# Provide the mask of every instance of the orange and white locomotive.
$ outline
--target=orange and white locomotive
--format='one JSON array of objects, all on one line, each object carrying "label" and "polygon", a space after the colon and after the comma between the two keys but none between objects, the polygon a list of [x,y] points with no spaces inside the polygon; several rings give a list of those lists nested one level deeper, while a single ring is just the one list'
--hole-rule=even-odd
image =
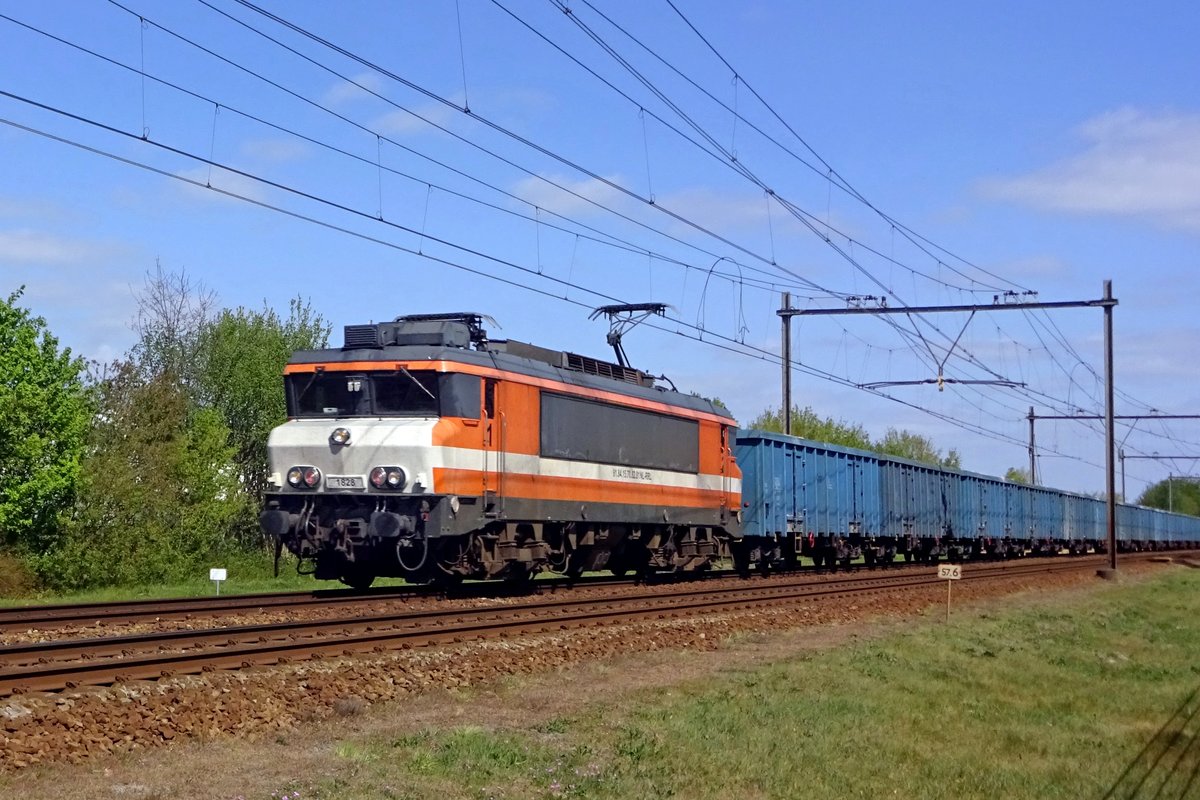
[{"label": "orange and white locomotive", "polygon": [[489,340],[479,314],[402,316],[388,323],[346,326],[344,348],[296,352],[285,369],[288,421],[271,432],[268,447],[272,485],[260,518],[262,529],[323,577],[362,587],[378,576],[401,576],[416,581],[470,578],[523,578],[545,569],[571,575],[604,568],[614,572],[705,569],[740,538],[741,476],[732,453],[733,418],[707,400],[658,387],[651,376],[629,367],[513,341]]}]

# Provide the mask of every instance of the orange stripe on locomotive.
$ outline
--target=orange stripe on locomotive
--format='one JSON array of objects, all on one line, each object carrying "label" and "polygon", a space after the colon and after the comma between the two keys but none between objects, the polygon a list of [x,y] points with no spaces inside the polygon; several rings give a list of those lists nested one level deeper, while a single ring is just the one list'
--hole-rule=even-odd
[{"label": "orange stripe on locomotive", "polygon": [[[413,372],[429,371],[480,375],[481,393],[486,394],[488,383],[493,383],[495,418],[490,420],[484,412],[482,419],[441,417],[434,428],[432,445],[486,451],[497,465],[502,464],[503,452],[534,456],[541,455],[540,408],[542,390],[697,422],[699,475],[740,481],[741,473],[732,454],[729,420],[712,414],[623,394],[448,360],[406,361],[378,361],[289,364],[284,374],[299,374],[317,371],[361,372],[403,368]],[[740,492],[639,484],[627,482],[468,470],[434,469],[434,485],[437,493],[476,496],[498,489],[512,499],[563,500],[688,508],[740,508]],[[481,408],[486,408],[485,398],[481,397]]]}]

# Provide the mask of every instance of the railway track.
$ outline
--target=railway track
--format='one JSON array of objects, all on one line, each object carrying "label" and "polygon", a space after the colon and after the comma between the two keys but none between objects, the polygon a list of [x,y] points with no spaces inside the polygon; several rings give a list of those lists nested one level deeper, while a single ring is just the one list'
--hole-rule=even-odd
[{"label": "railway track", "polygon": [[138,622],[156,620],[228,616],[275,609],[296,609],[358,605],[410,598],[443,597],[460,599],[550,593],[578,586],[600,586],[632,584],[630,579],[596,576],[570,580],[554,578],[516,585],[497,583],[472,583],[447,588],[427,585],[380,587],[368,590],[338,589],[201,597],[152,599],[111,603],[67,604],[0,608],[0,632],[34,629],[49,630],[63,627]]},{"label": "railway track", "polygon": [[[51,691],[223,669],[236,669],[308,659],[412,648],[439,644],[608,625],[796,603],[811,599],[871,594],[939,585],[940,581],[927,566],[920,570],[857,573],[844,577],[813,582],[808,575],[772,581],[735,580],[673,584],[611,597],[567,597],[557,602],[535,601],[480,608],[447,607],[430,611],[407,611],[200,630],[172,631],[86,639],[60,640],[0,647],[0,697],[34,691]],[[1068,571],[1091,570],[1104,563],[1102,556],[1066,560],[1050,559],[1036,562],[969,566],[964,581],[975,582]]]},{"label": "railway track", "polygon": [[[368,590],[332,589],[207,597],[167,598],[118,602],[24,606],[0,608],[0,632],[53,629],[66,627],[132,623],[159,620],[204,618],[236,615],[278,609],[324,608],[359,605],[410,598],[449,598],[460,599],[554,593],[563,590],[591,586],[637,585],[639,579],[602,576],[587,576],[578,579],[552,578],[519,584],[507,584],[494,582],[470,583],[451,587],[423,585],[378,587]],[[876,568],[881,571],[927,570],[931,565],[901,562]],[[805,567],[791,572],[776,572],[771,574],[826,575],[830,573]],[[733,572],[710,572],[705,578],[736,577]],[[669,576],[659,576],[653,583],[671,583],[676,582]],[[860,571],[870,569],[856,565],[852,570]],[[1028,562],[1001,562],[1015,565]]]}]

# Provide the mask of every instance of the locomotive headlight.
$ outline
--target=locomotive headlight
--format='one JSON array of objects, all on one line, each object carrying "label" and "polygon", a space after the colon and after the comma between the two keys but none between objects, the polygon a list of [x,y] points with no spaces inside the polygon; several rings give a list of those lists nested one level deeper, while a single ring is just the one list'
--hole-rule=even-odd
[{"label": "locomotive headlight", "polygon": [[388,468],[387,479],[387,484],[389,488],[396,489],[402,488],[405,482],[405,474],[403,470],[398,467]]},{"label": "locomotive headlight", "polygon": [[330,437],[330,442],[336,445],[346,445],[350,444],[351,434],[348,428],[342,427],[337,427],[332,433]]},{"label": "locomotive headlight", "polygon": [[319,485],[321,480],[321,471],[315,467],[305,467],[303,473],[303,480],[305,485],[309,488],[313,488]]},{"label": "locomotive headlight", "polygon": [[309,489],[316,488],[320,484],[322,477],[321,471],[317,468],[312,466],[293,466],[287,473],[287,483],[294,488],[303,489]]},{"label": "locomotive headlight", "polygon": [[397,490],[404,488],[406,480],[406,475],[403,469],[397,466],[377,466],[371,470],[369,477],[371,483],[376,489]]},{"label": "locomotive headlight", "polygon": [[372,485],[376,488],[382,489],[386,483],[387,471],[385,467],[376,467],[372,469],[369,479]]}]

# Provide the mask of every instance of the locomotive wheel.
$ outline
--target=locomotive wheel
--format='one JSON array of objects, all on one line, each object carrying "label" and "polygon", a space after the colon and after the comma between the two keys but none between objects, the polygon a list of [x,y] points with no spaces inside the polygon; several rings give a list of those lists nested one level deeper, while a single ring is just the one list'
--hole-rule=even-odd
[{"label": "locomotive wheel", "polygon": [[351,588],[360,591],[364,590],[370,587],[377,576],[368,570],[360,568],[355,568],[351,567],[341,576],[340,581]]},{"label": "locomotive wheel", "polygon": [[434,573],[430,579],[431,583],[446,590],[452,589],[461,585],[465,580],[465,576],[457,573],[447,573],[443,571],[439,571],[438,573]]},{"label": "locomotive wheel", "polygon": [[583,562],[581,558],[578,562],[572,561],[564,572],[565,576],[572,580],[576,580],[582,576],[585,570]]},{"label": "locomotive wheel", "polygon": [[734,568],[738,575],[743,578],[750,578],[752,571],[752,549],[744,540],[731,543],[730,550]]}]

